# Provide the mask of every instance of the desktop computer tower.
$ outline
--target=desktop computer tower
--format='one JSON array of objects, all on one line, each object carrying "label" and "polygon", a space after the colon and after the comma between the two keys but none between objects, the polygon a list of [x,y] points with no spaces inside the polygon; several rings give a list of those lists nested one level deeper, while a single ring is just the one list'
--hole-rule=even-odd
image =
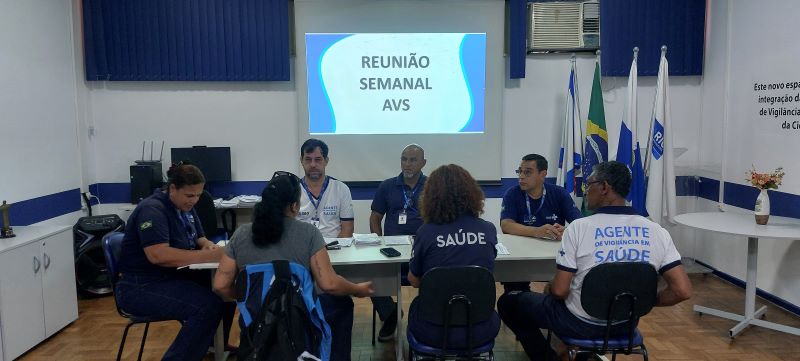
[{"label": "desktop computer tower", "polygon": [[130,166],[131,201],[131,203],[136,204],[143,199],[151,195],[155,189],[161,187],[163,184],[162,169],[162,164],[160,161],[150,162],[137,162],[137,164]]}]

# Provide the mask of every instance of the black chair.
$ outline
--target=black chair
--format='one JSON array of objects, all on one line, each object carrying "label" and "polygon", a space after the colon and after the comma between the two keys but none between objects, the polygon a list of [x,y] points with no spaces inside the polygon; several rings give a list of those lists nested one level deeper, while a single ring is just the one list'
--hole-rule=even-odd
[{"label": "black chair", "polygon": [[[588,314],[595,318],[606,321],[606,330],[604,338],[592,339],[558,337],[568,346],[570,360],[574,360],[579,355],[603,355],[611,351],[613,361],[618,353],[628,354],[642,354],[644,361],[649,359],[641,334],[635,326],[640,317],[648,313],[656,303],[658,275],[653,266],[647,263],[615,262],[617,263],[605,263],[592,268],[584,278],[581,290],[581,305]],[[612,324],[625,320],[630,327],[626,335],[613,337],[609,334]]]},{"label": "black chair", "polygon": [[[119,278],[119,261],[124,233],[120,232],[113,232],[106,235],[103,240],[103,249],[106,260],[108,276],[114,290]],[[115,303],[118,313],[123,317],[129,319],[129,323],[126,325],[118,351],[116,360],[120,361],[129,329],[133,324],[145,324],[145,328],[143,334],[137,360],[141,361],[150,322],[173,321],[173,319],[165,319],[146,316],[140,316],[131,314],[120,308],[116,292],[114,293]],[[179,319],[174,321],[182,322]]]},{"label": "black chair", "polygon": [[224,229],[218,228],[217,217],[212,195],[206,190],[204,190],[194,208],[196,210],[199,220],[208,239],[215,243],[228,238],[228,236]]},{"label": "black chair", "polygon": [[[422,276],[418,303],[420,320],[443,326],[442,345],[428,345],[418,340],[409,327],[407,334],[409,345],[409,357],[412,361],[426,358],[468,360],[474,359],[493,360],[493,352],[494,340],[481,345],[474,345],[472,338],[473,325],[489,320],[494,313],[496,291],[493,275],[485,268],[477,266],[460,266],[456,267],[439,267],[431,269]],[[456,349],[448,348],[448,329],[455,327],[466,327],[467,343],[466,348]]]}]

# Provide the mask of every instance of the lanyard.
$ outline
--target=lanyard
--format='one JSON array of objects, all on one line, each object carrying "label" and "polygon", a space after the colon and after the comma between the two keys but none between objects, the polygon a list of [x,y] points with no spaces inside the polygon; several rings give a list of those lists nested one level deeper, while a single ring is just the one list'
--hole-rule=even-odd
[{"label": "lanyard", "polygon": [[402,184],[401,187],[404,199],[403,214],[409,208],[410,208],[413,202],[422,182],[422,177],[420,177],[412,190],[410,195],[406,192],[405,187],[405,183]]},{"label": "lanyard", "polygon": [[309,199],[313,207],[314,205],[316,218],[318,218],[318,208],[321,202],[324,193],[329,183],[329,178],[326,176],[318,198],[315,198],[309,189],[304,179],[305,178],[301,179],[301,184],[306,192]]},{"label": "lanyard", "polygon": [[197,235],[196,229],[193,222],[189,222],[187,216],[191,213],[185,212],[180,211],[182,210],[177,210],[178,214],[178,218],[180,219],[185,231],[187,236],[190,249],[196,249],[196,241],[195,239]]},{"label": "lanyard", "polygon": [[526,203],[528,215],[528,220],[532,222],[534,222],[533,220],[533,216],[539,213],[544,203],[546,195],[546,188],[543,188],[543,192],[539,206],[535,212],[531,214],[530,200],[530,196],[528,196],[528,194],[523,191],[524,194],[526,199]]}]

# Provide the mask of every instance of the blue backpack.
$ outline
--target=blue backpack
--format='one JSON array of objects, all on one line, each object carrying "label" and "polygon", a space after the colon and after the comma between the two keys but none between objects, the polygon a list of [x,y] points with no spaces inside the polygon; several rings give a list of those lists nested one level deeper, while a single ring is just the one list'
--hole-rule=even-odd
[{"label": "blue backpack", "polygon": [[239,360],[257,361],[270,360],[278,360],[319,359],[325,361],[330,359],[331,333],[329,326],[326,322],[319,302],[314,295],[314,283],[308,271],[301,265],[283,260],[262,264],[248,265],[238,274],[236,287],[241,330],[239,353]]}]

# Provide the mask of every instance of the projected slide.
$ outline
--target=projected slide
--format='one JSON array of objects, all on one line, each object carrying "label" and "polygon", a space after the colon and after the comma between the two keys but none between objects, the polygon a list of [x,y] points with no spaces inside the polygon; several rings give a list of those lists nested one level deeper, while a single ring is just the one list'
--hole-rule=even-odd
[{"label": "projected slide", "polygon": [[486,33],[402,33],[312,34],[305,35],[308,87],[309,134],[429,134],[484,133]]}]

